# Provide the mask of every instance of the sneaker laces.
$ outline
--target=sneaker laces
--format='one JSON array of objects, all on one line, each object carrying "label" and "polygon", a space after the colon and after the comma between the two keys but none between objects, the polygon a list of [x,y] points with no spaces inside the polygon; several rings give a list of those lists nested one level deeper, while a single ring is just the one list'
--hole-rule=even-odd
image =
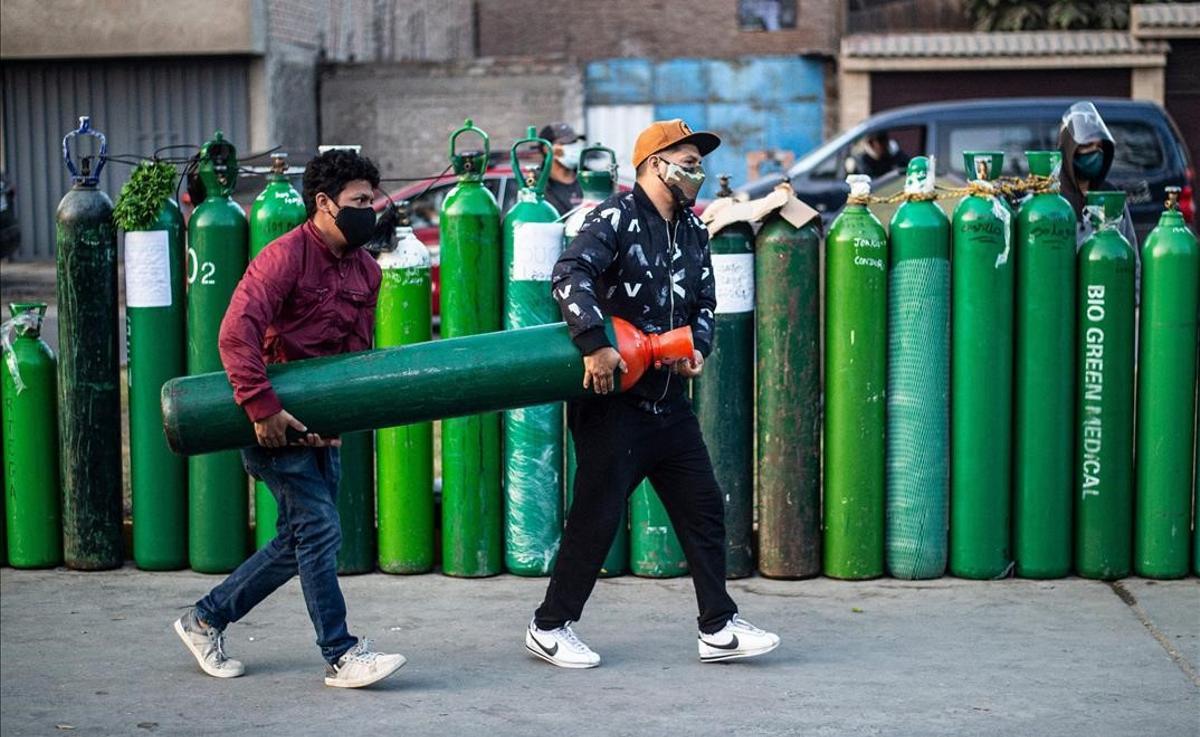
[{"label": "sneaker laces", "polygon": [[577,652],[587,652],[589,649],[578,637],[568,623],[563,626],[560,630],[560,636],[571,648]]},{"label": "sneaker laces", "polygon": [[358,662],[368,664],[373,663],[379,657],[380,653],[373,651],[370,646],[370,640],[364,637],[349,651],[343,656],[346,662]]},{"label": "sneaker laces", "polygon": [[758,627],[741,618],[739,614],[734,614],[729,623],[731,626],[751,632],[755,634],[765,634],[765,630]]},{"label": "sneaker laces", "polygon": [[224,632],[215,628],[210,626],[208,629],[208,637],[214,648],[214,653],[217,664],[222,664],[228,660],[228,658],[224,650],[225,638]]}]

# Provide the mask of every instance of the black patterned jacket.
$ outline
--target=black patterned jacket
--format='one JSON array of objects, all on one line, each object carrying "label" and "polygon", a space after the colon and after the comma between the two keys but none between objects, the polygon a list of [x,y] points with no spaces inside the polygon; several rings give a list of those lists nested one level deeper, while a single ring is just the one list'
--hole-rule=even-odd
[{"label": "black patterned jacket", "polygon": [[[644,332],[654,334],[691,324],[696,348],[706,357],[711,351],[716,300],[707,229],[689,208],[667,223],[639,185],[631,191],[614,195],[595,207],[587,216],[584,225],[553,268],[552,291],[577,347],[585,355],[610,344],[603,328],[606,316],[622,317]],[[666,369],[651,369],[625,396],[645,411],[660,415],[687,405],[686,381]]]}]

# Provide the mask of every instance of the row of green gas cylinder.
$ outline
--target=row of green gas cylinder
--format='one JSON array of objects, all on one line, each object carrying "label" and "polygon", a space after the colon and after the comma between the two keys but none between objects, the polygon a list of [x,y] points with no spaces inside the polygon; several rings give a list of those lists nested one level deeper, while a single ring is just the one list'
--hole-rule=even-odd
[{"label": "row of green gas cylinder", "polygon": [[[979,175],[951,221],[929,197],[934,182],[922,157],[909,167],[909,193],[887,232],[863,203],[869,183],[855,179],[850,203],[826,236],[824,331],[820,298],[822,234],[816,221],[797,228],[776,213],[758,227],[736,222],[711,238],[719,304],[715,349],[692,393],[725,496],[729,575],[807,576],[931,578],[947,572],[969,578],[1021,576],[1183,576],[1189,570],[1200,261],[1195,238],[1170,206],[1144,246],[1135,465],[1134,252],[1114,226],[1125,206],[1120,193],[1089,193],[1088,215],[1096,232],[1076,254],[1076,218],[1069,204],[1053,191],[1034,194],[1015,212],[985,184],[1001,167],[1000,154],[967,152],[967,169]],[[246,222],[230,199],[236,155],[219,137],[202,150],[201,171],[210,195],[188,223],[187,360],[163,361],[164,348],[183,345],[182,279],[167,279],[172,297],[167,305],[129,302],[134,559],[142,568],[224,571],[241,562],[248,548],[245,483],[235,452],[181,459],[165,450],[157,391],[170,376],[218,369],[215,330],[245,262]],[[449,575],[547,574],[555,557],[574,472],[559,403],[442,421],[442,569]],[[563,222],[540,197],[549,170],[521,171],[517,147],[550,145],[531,136],[513,145],[513,169],[526,183],[504,221],[483,181],[488,137],[469,123],[451,137],[450,156],[460,183],[443,201],[441,219],[442,336],[449,338],[558,321],[549,290],[550,269],[587,209],[614,190],[615,160],[607,149],[593,147],[584,158],[608,157],[608,168],[580,167],[585,204]],[[433,427],[425,423],[377,431],[344,437],[342,486],[343,570],[418,573],[434,568]],[[19,395],[4,375],[9,558],[15,566],[58,563],[58,488],[30,480],[56,464],[54,423],[16,413],[33,409],[35,384],[53,406],[51,360],[27,319],[13,350],[26,387]],[[379,258],[385,274],[377,312],[378,347],[429,340],[429,253],[407,228],[399,230],[394,249]],[[605,564],[605,572],[665,576],[687,571],[681,548],[652,489],[643,484]],[[303,220],[303,206],[282,175],[276,175],[251,210],[251,253]],[[119,534],[119,506],[116,527],[61,520],[68,566],[97,567],[70,553]],[[184,269],[179,213],[169,202],[146,238],[162,240],[176,276]],[[270,539],[273,499],[261,488],[256,496],[257,545]],[[1058,153],[1030,152],[1030,171],[1053,178]],[[462,155],[455,144],[464,132],[481,137],[483,150]],[[72,243],[60,208],[60,267]],[[63,486],[63,512],[78,506],[79,487]],[[63,475],[78,457],[62,445]],[[35,353],[51,383],[35,381]],[[470,377],[445,391],[472,393]],[[59,386],[80,384],[64,374],[64,347]],[[532,349],[516,340],[496,351]],[[58,392],[59,410],[72,399]]]}]

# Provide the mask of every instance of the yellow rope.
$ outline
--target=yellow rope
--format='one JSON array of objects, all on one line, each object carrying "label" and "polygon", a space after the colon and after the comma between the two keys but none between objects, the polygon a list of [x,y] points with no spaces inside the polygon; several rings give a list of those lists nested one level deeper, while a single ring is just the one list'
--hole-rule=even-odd
[{"label": "yellow rope", "polygon": [[1017,177],[1003,177],[989,182],[973,181],[962,187],[946,187],[937,185],[933,193],[913,193],[901,192],[888,197],[881,197],[872,195],[847,197],[847,204],[870,205],[887,205],[903,202],[916,202],[958,198],[966,196],[1003,196],[1011,198],[1026,194],[1038,194],[1056,191],[1058,181],[1051,177],[1045,177],[1031,174],[1023,178]]}]

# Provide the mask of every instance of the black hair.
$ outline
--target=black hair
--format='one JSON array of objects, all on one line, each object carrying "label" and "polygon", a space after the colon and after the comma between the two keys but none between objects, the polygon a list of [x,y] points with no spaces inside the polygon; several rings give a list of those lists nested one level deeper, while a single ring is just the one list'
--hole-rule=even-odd
[{"label": "black hair", "polygon": [[645,158],[635,169],[635,177],[639,177],[643,175],[649,166],[650,158],[656,156],[661,159],[663,154],[673,153],[679,149],[681,145],[677,143],[654,152]]},{"label": "black hair", "polygon": [[308,217],[312,217],[316,210],[315,199],[318,193],[324,193],[335,200],[349,182],[365,179],[374,189],[380,185],[380,174],[374,163],[366,157],[347,149],[333,149],[320,154],[309,161],[303,175],[303,198]]}]

